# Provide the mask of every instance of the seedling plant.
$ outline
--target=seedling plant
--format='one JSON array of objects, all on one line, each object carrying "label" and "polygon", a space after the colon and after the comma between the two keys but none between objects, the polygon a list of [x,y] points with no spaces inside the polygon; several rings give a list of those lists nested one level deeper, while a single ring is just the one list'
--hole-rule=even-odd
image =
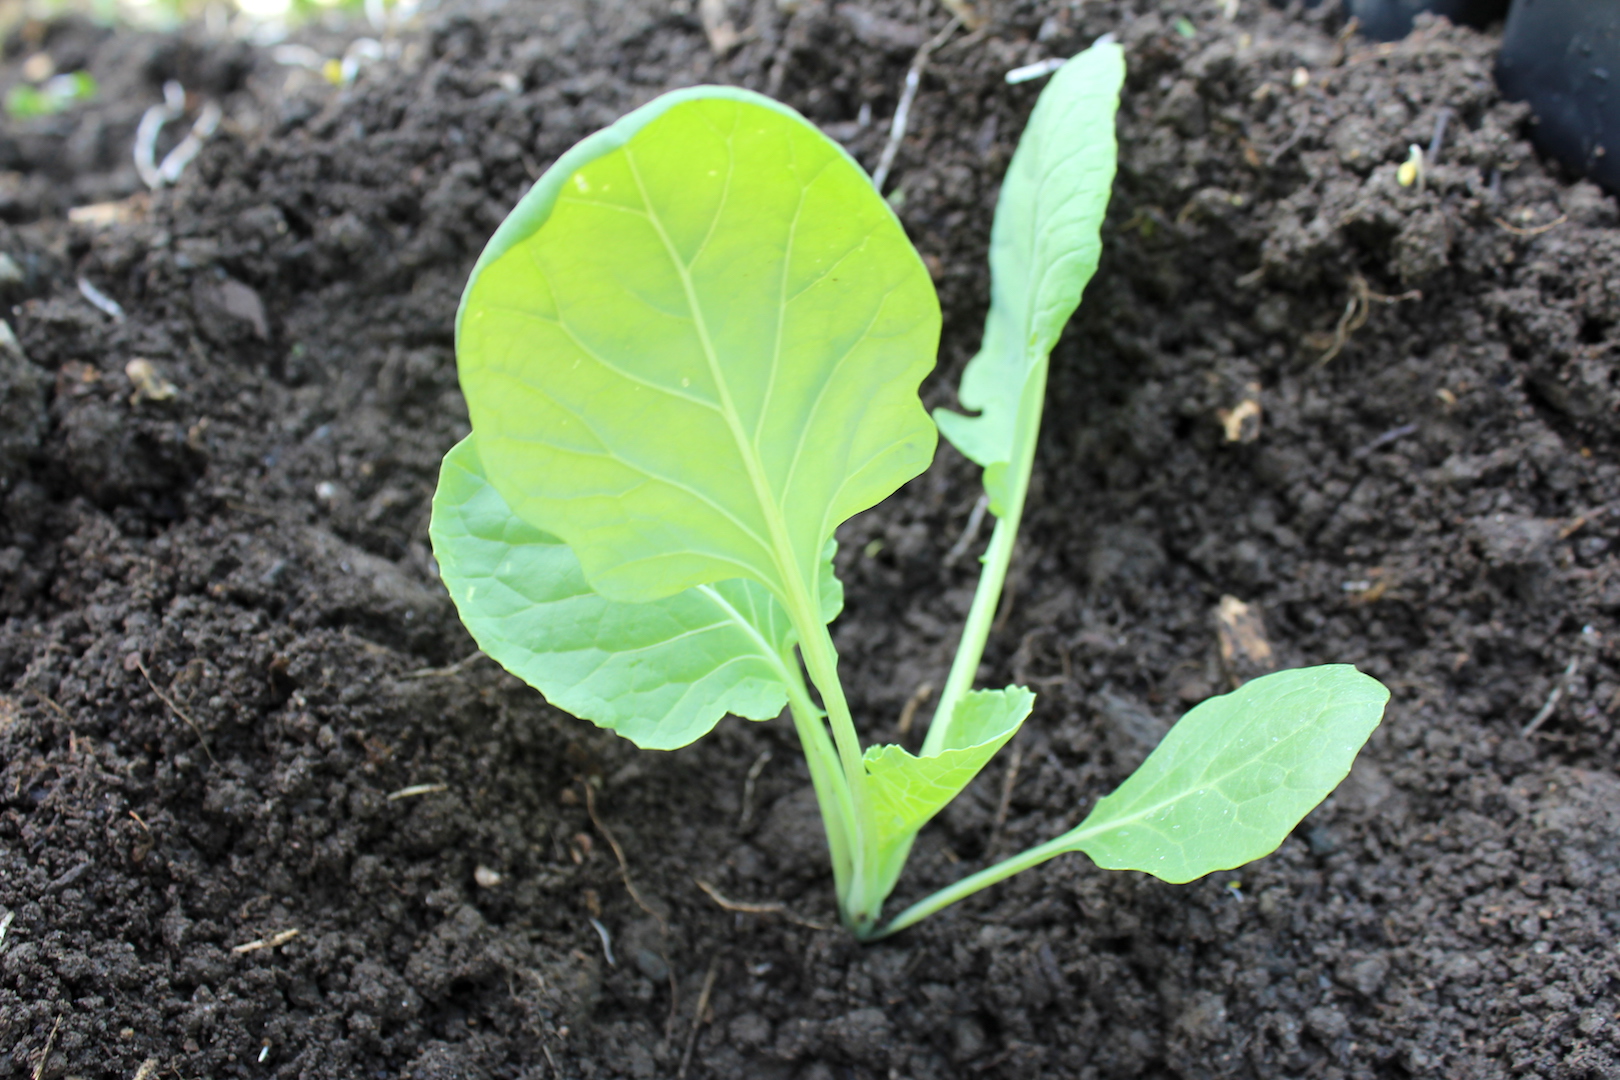
[{"label": "seedling plant", "polygon": [[[924,411],[917,388],[934,364],[941,317],[931,278],[891,209],[853,159],[790,108],[745,90],[705,86],[666,94],[575,146],[543,175],[490,240],[468,282],[457,318],[457,359],[473,432],[446,455],[432,513],[433,550],[460,615],[483,651],[561,707],[650,749],[677,749],[708,733],[726,713],[762,721],[790,710],[823,818],[842,921],[860,939],[887,936],[988,885],[1064,852],[1083,851],[1097,864],[1183,882],[1266,855],[1340,781],[1381,716],[1388,691],[1347,664],[1267,674],[1187,712],[1140,768],[1068,833],[974,874],[883,921],[882,911],[917,834],[1015,734],[1036,700],[1028,688],[972,689],[1000,598],[1028,491],[1051,351],[1095,268],[1116,155],[1113,120],[1125,67],[1120,47],[1104,40],[1060,68],[1040,97],[1004,181],[991,236],[992,297],[982,344],[959,385],[964,413]],[[995,525],[955,660],[919,753],[897,745],[861,746],[828,627],[843,605],[833,565],[836,528],[928,468],[940,432],[980,467]]]}]

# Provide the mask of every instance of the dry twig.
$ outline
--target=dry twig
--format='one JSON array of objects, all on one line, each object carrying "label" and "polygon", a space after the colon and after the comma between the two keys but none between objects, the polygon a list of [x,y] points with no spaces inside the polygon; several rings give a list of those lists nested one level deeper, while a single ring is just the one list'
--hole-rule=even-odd
[{"label": "dry twig", "polygon": [[1560,214],[1560,216],[1552,221],[1538,226],[1528,227],[1521,227],[1515,226],[1502,218],[1496,217],[1492,219],[1495,224],[1514,235],[1522,237],[1532,237],[1540,235],[1568,221],[1568,214]]},{"label": "dry twig", "polygon": [[587,920],[597,934],[601,941],[606,961],[610,967],[617,967],[617,962],[613,952],[611,936],[605,925],[598,919],[590,916]]},{"label": "dry twig", "polygon": [[278,947],[299,936],[301,931],[297,928],[292,928],[278,933],[267,938],[258,939],[231,948],[232,954],[243,955],[264,949]]},{"label": "dry twig", "polygon": [[989,506],[989,494],[981,494],[974,505],[961,535],[946,555],[943,561],[945,567],[950,567],[964,555],[977,536]]},{"label": "dry twig", "polygon": [[1367,323],[1373,303],[1386,304],[1422,299],[1422,291],[1414,289],[1398,295],[1387,295],[1373,292],[1364,277],[1356,273],[1351,279],[1351,294],[1325,351],[1316,363],[1318,367],[1324,366],[1333,360],[1342,350],[1354,333]]},{"label": "dry twig", "polygon": [[37,690],[29,689],[29,693],[48,707],[66,722],[71,723],[71,718],[62,706],[48,696]]},{"label": "dry twig", "polygon": [[484,654],[476,649],[473,653],[450,665],[438,668],[423,668],[404,673],[400,678],[412,680],[432,678],[452,677],[461,673]]},{"label": "dry twig", "polygon": [[154,693],[161,700],[184,722],[192,729],[211,764],[218,764],[198,723],[171,697],[156,685],[142,659],[138,654],[131,654],[134,663],[143,676]]},{"label": "dry twig", "polygon": [[796,925],[815,930],[829,930],[831,927],[797,915],[780,902],[762,903],[751,903],[730,900],[709,883],[694,877],[694,883],[722,909],[735,912],[760,915],[777,915]]},{"label": "dry twig", "polygon": [[907,737],[914,722],[917,711],[928,701],[932,694],[934,688],[931,682],[925,681],[917,686],[913,693],[904,704],[899,717],[898,726],[898,738],[903,740]]},{"label": "dry twig", "polygon": [[32,1080],[42,1080],[46,1068],[62,1021],[59,1015],[54,1022],[41,1056],[32,1073]]},{"label": "dry twig", "polygon": [[890,133],[872,177],[873,186],[881,193],[908,125],[909,113],[920,84],[920,79],[931,53],[946,42],[962,23],[961,17],[954,15],[942,30],[920,46],[906,75],[901,95],[891,124]]},{"label": "dry twig", "polygon": [[677,1075],[677,1080],[684,1080],[689,1068],[700,1029],[704,1021],[704,1015],[708,1007],[710,998],[717,975],[721,958],[718,952],[711,960],[697,1003],[692,1026]]},{"label": "dry twig", "polygon": [[1003,780],[999,803],[995,817],[987,850],[994,852],[998,847],[1003,829],[1009,815],[1011,797],[1020,774],[1024,753],[1022,742],[1015,736],[1010,760]]},{"label": "dry twig", "polygon": [[772,751],[767,748],[758,755],[746,774],[741,804],[738,826],[739,830],[746,829],[752,817],[754,797],[758,780],[765,767],[772,758]]},{"label": "dry twig", "polygon": [[1533,734],[1551,717],[1569,682],[1577,672],[1579,664],[1579,658],[1572,658],[1550,692],[1542,707],[1524,727],[1521,731],[1521,737],[1528,737]]},{"label": "dry twig", "polygon": [[633,882],[624,851],[616,837],[604,824],[597,813],[594,787],[587,781],[584,785],[588,814],[594,826],[609,844],[615,855],[626,890],[632,899],[641,909],[655,920],[667,936],[669,928],[667,921],[662,914],[647,903]]},{"label": "dry twig", "polygon": [[447,791],[449,786],[445,783],[424,783],[405,787],[390,793],[385,797],[385,801],[394,801]]},{"label": "dry twig", "polygon": [[659,927],[661,940],[661,955],[667,968],[671,997],[670,1013],[666,1023],[666,1037],[671,1033],[678,1008],[679,988],[673,964],[668,954],[670,928],[666,918],[646,901],[633,882],[625,853],[616,836],[606,826],[597,813],[594,787],[587,779],[583,784],[588,815],[593,825],[609,844],[616,857],[622,880],[627,892],[635,904],[644,912],[653,918]]}]

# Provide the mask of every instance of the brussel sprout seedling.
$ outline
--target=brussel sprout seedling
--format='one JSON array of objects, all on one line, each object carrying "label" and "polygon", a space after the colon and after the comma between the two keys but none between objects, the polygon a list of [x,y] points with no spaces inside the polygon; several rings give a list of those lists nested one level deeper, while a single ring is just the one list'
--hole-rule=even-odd
[{"label": "brussel sprout seedling", "polygon": [[[981,350],[966,369],[959,398],[971,415],[923,410],[917,388],[934,364],[941,314],[930,277],[894,214],[853,159],[791,109],[746,90],[705,86],[666,94],[574,147],[544,174],[491,239],[466,286],[457,320],[457,357],[473,431],[445,457],[431,527],[436,558],[462,618],[483,651],[565,710],[652,749],[676,749],[704,735],[727,713],[759,721],[790,711],[824,818],[841,919],[861,939],[884,936],[1010,874],[1067,851],[1083,851],[1102,867],[1142,870],[1178,883],[1266,855],[1341,779],[1382,714],[1388,691],[1346,664],[1275,673],[1193,708],[1132,777],[1068,833],[963,880],[883,922],[881,915],[916,835],[1014,735],[1036,700],[1028,689],[973,690],[1027,494],[1051,350],[1098,262],[1100,228],[1115,166],[1113,118],[1125,66],[1119,46],[1103,41],[1062,67],[1039,99],[1003,186],[991,240],[992,300]],[[896,745],[861,746],[828,630],[844,599],[833,566],[836,529],[929,467],[940,431],[980,466],[996,525],[960,648],[920,754]]]}]

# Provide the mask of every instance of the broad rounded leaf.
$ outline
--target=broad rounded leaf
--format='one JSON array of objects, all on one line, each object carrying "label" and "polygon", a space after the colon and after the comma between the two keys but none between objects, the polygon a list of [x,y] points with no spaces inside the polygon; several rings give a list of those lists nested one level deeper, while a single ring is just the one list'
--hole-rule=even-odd
[{"label": "broad rounded leaf", "polygon": [[597,593],[617,601],[644,602],[726,579],[749,578],[808,611],[824,547],[840,522],[878,502],[928,466],[937,436],[916,395],[938,343],[939,311],[931,280],[895,217],[851,158],[793,111],[745,91],[702,88],[666,95],[578,147],[554,166],[499,231],[469,284],[458,320],[458,363],[479,450],[490,480],[520,518],[568,543]]},{"label": "broad rounded leaf", "polygon": [[[698,587],[658,601],[636,604],[610,602],[592,591],[569,547],[516,517],[484,475],[474,437],[468,437],[446,455],[433,505],[431,536],[442,577],[465,625],[485,653],[537,689],[554,705],[622,734],[643,748],[673,749],[706,734],[727,712],[759,721],[776,717],[785,705],[784,663],[795,634],[775,597],[757,583],[739,580]],[[839,590],[829,554],[823,569],[823,615],[837,615]]]},{"label": "broad rounded leaf", "polygon": [[1013,495],[1005,488],[1010,477],[1025,475],[1008,467],[1032,451],[1046,379],[1046,361],[1098,264],[1101,247],[1099,234],[1117,162],[1114,118],[1124,74],[1123,52],[1117,43],[1101,41],[1060,67],[1041,94],[1011,162],[1000,192],[991,238],[991,303],[981,348],[965,369],[958,393],[962,406],[979,413],[972,417],[941,409],[934,416],[943,434],[966,456],[986,469],[984,480],[994,513],[1003,514]]},{"label": "broad rounded leaf", "polygon": [[1099,803],[1081,825],[1053,845],[1084,852],[1103,868],[1141,870],[1172,883],[1186,882],[1215,871],[1237,867],[1274,851],[1303,817],[1347,775],[1355,757],[1381,719],[1390,691],[1350,665],[1338,664],[1277,672],[1250,681],[1234,692],[1206,700],[1183,716],[1135,773]]}]

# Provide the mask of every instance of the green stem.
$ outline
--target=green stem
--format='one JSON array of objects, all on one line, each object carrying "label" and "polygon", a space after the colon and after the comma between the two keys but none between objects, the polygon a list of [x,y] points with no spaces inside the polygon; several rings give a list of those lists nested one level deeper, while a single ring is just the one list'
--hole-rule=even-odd
[{"label": "green stem", "polygon": [[858,808],[863,804],[865,793],[865,773],[860,742],[836,671],[836,656],[830,638],[823,625],[810,643],[800,641],[800,651],[811,679],[821,696],[841,762]]},{"label": "green stem", "polygon": [[796,662],[791,656],[786,658],[789,675],[786,679],[791,714],[804,752],[824,824],[834,871],[836,893],[841,897],[846,894],[859,850],[859,836],[854,826],[855,818],[852,797],[820,711],[812,702]]},{"label": "green stem", "polygon": [[914,924],[946,907],[1006,878],[1075,849],[1072,833],[1068,833],[995,864],[947,887],[906,908],[878,931],[867,936],[866,940],[876,940],[889,936]]},{"label": "green stem", "polygon": [[982,558],[983,566],[961,639],[920,754],[925,757],[940,753],[948,732],[949,720],[961,698],[972,688],[995,617],[1014,549],[1022,509],[1022,498],[1017,510],[997,519],[989,546]]},{"label": "green stem", "polygon": [[868,932],[878,916],[882,898],[878,896],[875,903],[867,895],[875,876],[866,836],[871,819],[865,767],[858,735],[836,670],[836,652],[825,626],[817,620],[809,627],[799,620],[799,648],[811,680],[819,691],[827,716],[849,798],[852,826],[851,874],[845,888],[840,889],[840,908],[845,922],[858,936]]},{"label": "green stem", "polygon": [[972,689],[989,635],[995,620],[1025,507],[1044,402],[1048,360],[1045,356],[1031,366],[1020,401],[1017,427],[1020,437],[1014,446],[1005,473],[1006,503],[999,513],[989,546],[981,558],[982,570],[960,642],[922,748],[922,756],[937,754],[943,749],[954,710],[963,696]]}]

